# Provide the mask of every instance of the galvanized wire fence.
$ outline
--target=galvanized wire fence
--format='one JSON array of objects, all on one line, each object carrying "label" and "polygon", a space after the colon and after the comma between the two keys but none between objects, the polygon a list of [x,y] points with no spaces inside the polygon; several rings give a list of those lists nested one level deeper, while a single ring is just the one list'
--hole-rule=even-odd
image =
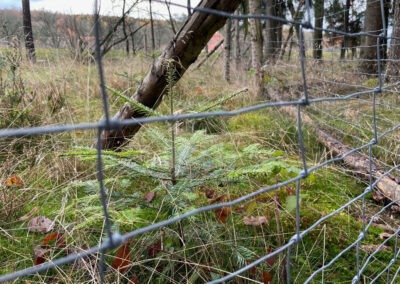
[{"label": "galvanized wire fence", "polygon": [[[360,252],[362,243],[370,229],[373,221],[392,206],[398,204],[400,200],[392,200],[368,220],[365,212],[367,205],[366,199],[382,179],[398,172],[400,165],[384,163],[385,172],[376,180],[373,175],[375,159],[372,151],[380,147],[391,155],[397,155],[397,151],[388,149],[378,143],[383,139],[392,139],[394,144],[399,142],[398,133],[400,126],[398,122],[386,118],[386,128],[376,126],[383,121],[378,118],[376,108],[389,106],[379,99],[386,93],[397,92],[400,81],[389,85],[383,83],[383,64],[385,59],[380,58],[381,40],[387,38],[385,25],[382,34],[377,35],[364,32],[352,34],[341,31],[322,28],[324,33],[333,33],[344,36],[367,36],[376,38],[378,72],[376,85],[340,94],[321,91],[317,82],[324,84],[340,84],[344,87],[347,83],[310,75],[307,63],[308,58],[304,56],[304,42],[302,36],[302,30],[317,30],[311,23],[310,2],[306,1],[305,22],[264,15],[243,15],[231,14],[204,8],[194,8],[192,13],[207,13],[239,20],[249,19],[272,20],[300,27],[299,48],[299,58],[302,86],[300,97],[293,100],[271,101],[230,111],[220,111],[150,117],[121,121],[113,120],[110,115],[99,47],[100,35],[97,12],[95,19],[95,35],[97,43],[97,59],[103,106],[104,120],[96,122],[62,125],[50,125],[37,127],[0,130],[0,138],[39,135],[80,130],[96,129],[98,134],[97,139],[97,166],[100,197],[104,215],[107,239],[99,245],[84,251],[8,274],[0,276],[0,282],[11,281],[59,267],[97,253],[101,254],[98,270],[101,283],[105,283],[105,253],[116,248],[131,238],[171,225],[203,212],[212,211],[225,207],[230,207],[241,204],[264,193],[275,191],[291,184],[296,184],[295,234],[285,244],[236,270],[231,272],[220,278],[208,283],[224,283],[280,254],[286,254],[286,283],[295,282],[291,273],[291,259],[297,245],[316,228],[332,217],[347,209],[357,202],[362,202],[362,228],[357,239],[351,240],[351,244],[343,248],[327,262],[322,264],[306,278],[305,283],[315,281],[316,277],[327,270],[341,258],[352,253],[355,257],[354,279],[348,279],[353,283],[360,283],[365,270],[372,262],[374,256],[380,252],[381,248],[391,242],[393,247],[393,257],[374,278],[370,283],[395,283],[399,282],[400,267],[398,261],[400,250],[398,244],[400,227],[390,236],[377,245],[369,255],[363,259]],[[257,190],[230,201],[217,203],[195,209],[178,216],[123,234],[114,230],[108,211],[106,188],[104,182],[101,143],[101,131],[129,125],[143,125],[158,122],[172,122],[211,117],[232,117],[255,111],[286,106],[297,107],[297,119],[298,145],[302,170],[298,176]],[[372,108],[372,113],[362,117],[370,121],[368,130],[365,125],[352,125],[371,132],[372,138],[367,142],[365,137],[353,136],[357,146],[341,155],[310,166],[306,158],[307,148],[304,141],[302,114],[305,108],[321,111],[320,104],[345,103],[358,98]],[[330,165],[342,161],[347,157],[358,152],[367,153],[369,166],[369,183],[363,192],[319,219],[307,228],[301,228],[302,220],[300,209],[300,195],[304,181],[310,174]],[[314,73],[324,74],[331,72],[318,65],[314,65]],[[328,114],[326,120],[319,122],[329,128],[329,121],[335,119],[335,114]],[[392,105],[393,111],[398,111],[397,107]],[[343,135],[353,135],[344,131]],[[320,117],[315,114],[315,120]],[[396,266],[395,273],[391,273]]]}]

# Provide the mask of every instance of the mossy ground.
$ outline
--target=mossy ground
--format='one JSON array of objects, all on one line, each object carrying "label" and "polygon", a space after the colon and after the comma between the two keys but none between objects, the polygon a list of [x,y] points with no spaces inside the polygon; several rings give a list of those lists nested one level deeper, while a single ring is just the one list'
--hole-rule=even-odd
[{"label": "mossy ground", "polygon": [[[300,167],[297,124],[277,107],[231,117],[214,119],[212,134],[196,132],[197,128],[207,127],[210,121],[177,129],[177,154],[182,156],[180,183],[174,186],[170,183],[171,124],[159,123],[144,126],[123,153],[105,153],[103,161],[109,208],[114,228],[124,233],[211,203],[205,193],[210,192],[225,200],[232,200],[263,187],[293,177],[292,169]],[[95,155],[89,148],[95,140],[96,130],[87,130],[2,140],[0,154],[2,180],[13,174],[23,178],[24,189],[0,187],[0,195],[6,192],[0,200],[0,275],[34,265],[33,249],[43,241],[43,235],[27,232],[28,221],[19,219],[36,207],[35,216],[45,216],[56,222],[56,229],[65,237],[67,247],[52,250],[46,257],[52,259],[96,245],[105,237],[105,227],[98,190]],[[135,276],[143,283],[200,283],[223,276],[227,272],[233,271],[286,243],[296,232],[295,213],[289,200],[297,185],[291,184],[276,191],[265,193],[233,207],[224,221],[214,212],[202,213],[187,219],[181,223],[184,232],[185,246],[180,243],[181,233],[177,224],[136,237],[131,242],[131,266],[127,272],[120,274],[111,267],[116,250],[106,253],[107,281],[111,283],[126,283]],[[90,62],[73,62],[67,55],[51,50],[38,50],[39,60],[46,60],[45,64],[32,65],[22,62],[20,70],[26,96],[31,96],[29,103],[22,103],[17,110],[27,110],[26,114],[36,117],[36,125],[67,123],[96,122],[103,116],[96,67]],[[357,201],[315,228],[291,250],[291,278],[293,283],[301,283],[317,269],[328,262],[357,239],[362,228],[362,201]],[[366,184],[345,172],[341,165],[332,164],[317,171],[301,182],[300,230],[305,230],[320,218],[334,211],[364,191]],[[251,80],[248,74],[232,74],[240,83],[228,84],[222,78],[221,63],[213,66],[205,65],[201,70],[189,70],[178,84],[173,98],[176,110],[193,111],[243,87]],[[345,142],[352,143],[355,137],[364,141],[371,138],[370,125],[339,103],[331,103],[314,109],[310,107],[308,112],[322,125],[330,124]],[[105,60],[106,84],[113,88],[122,91],[135,88],[140,82],[151,63],[151,58],[142,54],[128,59],[120,54],[111,54]],[[89,283],[98,278],[96,256],[39,275],[24,278],[37,283]],[[294,99],[301,96],[301,81],[289,62],[269,71],[269,88],[283,93]],[[356,272],[356,250],[352,249],[316,278],[313,282],[338,283],[349,283]],[[232,283],[260,283],[263,271],[268,271],[276,282],[282,277],[285,263],[285,252],[270,263],[265,263],[235,279]],[[330,158],[328,153],[319,145],[311,127],[305,126],[303,130],[308,167]],[[390,250],[378,253],[363,275],[365,281],[370,280],[385,267],[394,254]],[[226,102],[220,108],[229,110],[256,104],[259,100],[254,98],[251,91]],[[382,126],[388,126],[399,117],[388,106],[393,94],[385,94],[380,105]],[[396,143],[384,140],[383,149],[377,148],[375,155],[389,162]],[[378,235],[384,230],[372,226],[362,244],[373,245],[382,243]],[[261,226],[246,226],[243,221],[246,216],[261,216],[266,218],[266,224]],[[367,103],[357,101],[357,105],[351,103],[357,113],[367,117],[371,114]],[[367,196],[367,217],[371,216],[381,208]],[[111,111],[116,111],[122,103],[117,97],[110,97]],[[169,103],[163,103],[158,111],[168,115]],[[144,196],[150,192],[156,192],[155,197],[149,202]],[[361,261],[365,260],[369,253],[361,249]],[[334,112],[338,120],[332,120],[328,111]],[[269,162],[275,162],[278,166],[268,169]],[[193,135],[198,135],[198,140],[190,142]],[[322,72],[322,67],[310,66]],[[10,80],[4,72],[4,79]]]}]

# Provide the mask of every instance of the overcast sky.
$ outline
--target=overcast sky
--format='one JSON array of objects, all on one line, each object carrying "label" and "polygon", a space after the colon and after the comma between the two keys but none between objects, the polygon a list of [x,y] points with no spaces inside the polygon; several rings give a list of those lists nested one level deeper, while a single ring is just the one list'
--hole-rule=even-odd
[{"label": "overcast sky", "polygon": [[[43,10],[63,13],[76,14],[93,14],[93,0],[30,0],[31,10]],[[121,6],[122,0],[98,0],[101,5],[101,14],[108,15],[121,15]],[[0,9],[7,9],[12,8],[21,9],[21,0],[0,0]],[[148,13],[148,1],[144,1],[140,4],[131,16],[137,17],[144,16]],[[153,12],[157,15],[166,17],[168,14],[165,4],[162,4],[153,2]],[[187,14],[187,9],[171,6],[171,10],[172,14]],[[187,0],[166,0],[169,2],[183,5],[187,5]],[[191,0],[191,5],[194,6],[198,4],[201,0]],[[136,2],[136,0],[127,0],[127,5],[132,2]]]}]

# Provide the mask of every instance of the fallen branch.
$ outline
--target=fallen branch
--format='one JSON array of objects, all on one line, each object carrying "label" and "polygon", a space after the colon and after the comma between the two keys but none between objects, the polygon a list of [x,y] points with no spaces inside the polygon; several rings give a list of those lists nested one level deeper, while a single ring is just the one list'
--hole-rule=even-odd
[{"label": "fallen branch", "polygon": [[[374,180],[381,180],[376,184],[376,188],[383,196],[391,201],[395,201],[400,206],[400,186],[396,178],[390,174],[385,176],[385,171],[381,168],[372,160],[371,172],[370,169],[369,162],[369,157],[359,152],[354,152],[344,157],[343,160],[344,164],[359,175],[359,176],[368,182],[371,173]],[[333,156],[338,157],[344,156],[354,148],[349,147],[322,130],[316,127],[314,122],[306,113],[302,112],[301,117],[302,121],[313,128],[317,136],[318,141],[328,149]],[[297,120],[297,109],[292,106],[283,106],[280,109]]]}]

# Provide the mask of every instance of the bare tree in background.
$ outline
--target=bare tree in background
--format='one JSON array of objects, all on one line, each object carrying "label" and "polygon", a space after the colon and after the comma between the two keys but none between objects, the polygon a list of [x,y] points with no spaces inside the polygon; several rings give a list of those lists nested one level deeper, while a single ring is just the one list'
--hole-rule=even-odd
[{"label": "bare tree in background", "polygon": [[388,55],[388,61],[386,73],[386,80],[390,82],[391,81],[399,81],[400,69],[400,15],[400,0],[394,0],[393,7],[394,11],[393,22],[393,29],[391,37],[392,37],[390,44]]},{"label": "bare tree in background", "polygon": [[[263,40],[260,20],[252,18],[249,20],[251,39],[251,62],[252,68],[255,72],[256,84],[256,90],[257,96],[262,97],[264,88],[263,83],[263,73],[261,69],[263,57]],[[250,14],[260,14],[260,0],[249,0],[249,10]]]},{"label": "bare tree in background", "polygon": [[[377,38],[370,36],[365,36],[361,47],[360,56],[362,60],[360,64],[360,71],[369,74],[377,74]],[[382,18],[380,1],[372,0],[367,0],[367,5],[365,14],[364,31],[374,35],[378,35],[382,32],[383,24]]]},{"label": "bare tree in background", "polygon": [[232,25],[232,19],[228,19],[225,26],[225,36],[224,55],[224,77],[227,82],[230,82],[231,78],[230,77],[230,71],[231,67],[230,63],[231,59],[231,51],[232,33],[231,29]]},{"label": "bare tree in background", "polygon": [[314,30],[313,51],[313,58],[316,59],[322,59],[323,50],[322,49],[322,40],[323,34],[322,30],[323,26],[324,8],[324,0],[315,0],[314,3],[314,11],[315,15],[314,24],[315,28],[319,28],[315,30]]},{"label": "bare tree in background", "polygon": [[31,19],[30,4],[29,0],[22,0],[23,25],[24,34],[26,50],[27,50],[27,58],[32,62],[36,62],[36,58],[34,42],[33,35],[32,24]]},{"label": "bare tree in background", "polygon": [[126,20],[127,14],[125,12],[126,4],[126,0],[123,0],[122,15],[123,20],[122,24],[122,28],[125,40],[125,46],[126,54],[129,55],[129,38],[126,29]]},{"label": "bare tree in background", "polygon": [[152,51],[156,50],[155,49],[155,42],[154,27],[154,23],[152,9],[152,0],[149,0],[149,5],[150,19],[150,23],[151,37]]},{"label": "bare tree in background", "polygon": [[[235,69],[238,70],[239,70],[240,60],[240,55],[241,51],[240,46],[240,21],[239,19],[235,19],[234,22],[235,31],[234,44],[234,51]],[[237,9],[236,14],[239,15],[239,10],[238,11]]]}]

